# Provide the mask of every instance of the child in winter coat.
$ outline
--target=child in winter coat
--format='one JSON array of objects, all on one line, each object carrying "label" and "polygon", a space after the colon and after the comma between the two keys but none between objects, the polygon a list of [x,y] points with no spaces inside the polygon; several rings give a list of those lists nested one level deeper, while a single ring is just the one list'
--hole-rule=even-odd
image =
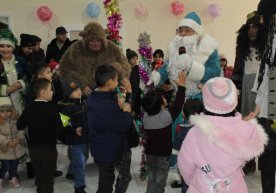
[{"label": "child in winter coat", "polygon": [[178,86],[178,90],[174,104],[168,109],[166,108],[167,104],[165,97],[161,93],[156,90],[148,92],[142,99],[142,105],[146,113],[143,118],[143,122],[146,133],[146,140],[145,150],[147,162],[149,173],[149,178],[146,193],[163,193],[165,189],[169,166],[169,158],[172,152],[172,123],[177,117],[180,113],[185,99],[185,87],[186,77],[183,71],[182,73],[179,74],[179,80],[175,81]]},{"label": "child in winter coat", "polygon": [[226,192],[231,193],[247,193],[248,191],[243,176],[242,165],[247,161],[259,155],[264,151],[264,147],[267,142],[267,137],[262,127],[258,124],[256,120],[244,121],[239,113],[235,113],[234,110],[237,104],[237,89],[231,80],[223,77],[216,77],[207,81],[203,87],[202,93],[203,95],[203,102],[205,109],[205,114],[194,115],[189,118],[194,127],[188,133],[181,147],[178,157],[178,167],[184,180],[189,186],[187,193],[202,193],[211,192],[222,193]]},{"label": "child in winter coat", "polygon": [[[87,98],[88,126],[89,124],[89,139],[91,155],[92,155],[99,168],[99,179],[97,192],[102,192],[111,193],[113,190],[113,185],[115,178],[115,163],[119,161],[121,154],[123,150],[124,138],[132,123],[131,112],[131,104],[127,101],[123,102],[118,99],[116,89],[118,85],[118,74],[115,68],[110,65],[102,65],[97,68],[95,75],[95,79],[97,87]],[[131,86],[128,80],[124,78],[123,82],[123,86],[127,93],[131,93]]]},{"label": "child in winter coat", "polygon": [[18,180],[18,176],[17,169],[19,162],[19,158],[25,154],[25,149],[24,145],[25,141],[24,136],[24,131],[18,131],[16,126],[16,122],[19,116],[19,114],[12,107],[11,101],[9,97],[0,97],[0,157],[1,161],[0,176],[0,191],[2,188],[2,183],[7,171],[9,175],[9,182],[12,187],[16,188],[20,187]]},{"label": "child in winter coat", "polygon": [[61,113],[69,117],[70,119],[70,124],[67,129],[68,129],[66,137],[66,144],[68,144],[68,151],[70,159],[67,176],[70,174],[73,176],[74,181],[75,193],[86,193],[85,188],[86,187],[85,182],[85,169],[86,163],[85,158],[86,150],[86,146],[88,135],[87,130],[88,132],[87,118],[84,106],[81,99],[82,94],[79,83],[73,80],[69,79],[62,80],[63,93],[64,93],[66,97],[65,101],[61,105],[62,108]]}]

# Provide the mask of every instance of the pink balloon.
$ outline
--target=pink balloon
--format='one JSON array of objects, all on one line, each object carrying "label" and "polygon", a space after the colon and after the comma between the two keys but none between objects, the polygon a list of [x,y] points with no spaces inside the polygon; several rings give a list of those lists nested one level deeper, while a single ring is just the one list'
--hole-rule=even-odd
[{"label": "pink balloon", "polygon": [[171,4],[171,10],[173,14],[177,16],[182,14],[184,11],[184,4],[178,0],[174,0]]},{"label": "pink balloon", "polygon": [[37,9],[37,14],[38,18],[42,21],[45,21],[46,22],[50,20],[52,16],[52,12],[50,8],[46,6],[42,6]]},{"label": "pink balloon", "polygon": [[140,2],[135,8],[134,6],[134,13],[137,18],[146,17],[147,15],[147,10],[145,6]]},{"label": "pink balloon", "polygon": [[221,9],[219,5],[215,3],[208,6],[208,13],[211,17],[215,18],[220,16],[221,14]]}]

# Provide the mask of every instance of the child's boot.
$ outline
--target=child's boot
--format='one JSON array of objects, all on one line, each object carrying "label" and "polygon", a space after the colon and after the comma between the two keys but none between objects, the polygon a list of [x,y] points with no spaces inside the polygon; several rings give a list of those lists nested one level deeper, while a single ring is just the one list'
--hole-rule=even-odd
[{"label": "child's boot", "polygon": [[84,190],[85,188],[85,186],[82,186],[78,188],[75,188],[75,193],[88,193]]},{"label": "child's boot", "polygon": [[12,187],[15,188],[19,188],[20,186],[18,179],[15,177],[13,177],[9,182]]}]

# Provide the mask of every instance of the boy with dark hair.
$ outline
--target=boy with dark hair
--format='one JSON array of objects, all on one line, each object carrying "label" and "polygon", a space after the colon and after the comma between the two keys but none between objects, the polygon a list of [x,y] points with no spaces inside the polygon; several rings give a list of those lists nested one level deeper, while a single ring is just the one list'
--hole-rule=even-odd
[{"label": "boy with dark hair", "polygon": [[50,103],[52,99],[53,93],[51,83],[48,79],[37,79],[32,82],[31,87],[31,93],[35,100],[31,105],[24,110],[22,114],[17,123],[18,130],[28,128],[27,134],[28,136],[28,144],[31,161],[35,171],[36,177],[37,193],[54,193],[54,176],[56,168],[57,156],[57,151],[56,146],[57,136],[63,134],[63,127],[58,110],[54,104]]},{"label": "boy with dark hair", "polygon": [[147,140],[146,144],[145,149],[146,156],[149,173],[149,178],[146,193],[160,193],[164,192],[165,187],[168,174],[169,164],[169,158],[172,152],[172,125],[173,121],[177,118],[181,111],[185,98],[185,89],[186,75],[182,72],[181,72],[176,83],[178,86],[178,90],[175,101],[173,105],[167,109],[167,102],[165,98],[160,91],[155,90],[150,92],[146,94],[142,100],[142,105],[146,112],[143,118],[143,122],[146,133]]},{"label": "boy with dark hair", "polygon": [[[124,103],[118,96],[116,90],[118,84],[118,75],[114,67],[110,65],[100,65],[96,71],[95,78],[97,87],[87,99],[88,113],[89,136],[90,148],[92,155],[99,168],[99,172],[98,193],[111,193],[113,189],[113,185],[115,178],[114,169],[115,171],[115,163],[118,161],[123,150],[124,136],[132,123],[131,112],[131,107],[127,99]],[[123,87],[128,93],[131,93],[131,86],[127,78],[122,81]]]},{"label": "boy with dark hair", "polygon": [[86,193],[85,188],[86,187],[85,182],[85,167],[86,163],[85,156],[86,152],[87,134],[87,118],[84,105],[81,99],[82,95],[79,83],[71,79],[63,79],[62,82],[63,91],[65,96],[65,101],[60,104],[62,109],[61,113],[69,117],[70,119],[70,124],[67,129],[66,140],[66,144],[68,144],[68,156],[70,159],[69,167],[68,168],[68,172],[66,175],[67,178],[71,176],[74,180],[75,193]]}]

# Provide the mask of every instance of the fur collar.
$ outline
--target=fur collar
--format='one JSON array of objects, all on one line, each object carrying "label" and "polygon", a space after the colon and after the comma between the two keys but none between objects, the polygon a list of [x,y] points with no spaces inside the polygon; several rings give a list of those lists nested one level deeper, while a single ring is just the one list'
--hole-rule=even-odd
[{"label": "fur collar", "polygon": [[207,61],[209,57],[214,51],[218,49],[218,44],[216,40],[208,34],[204,33],[200,38],[197,50],[197,55],[195,59],[198,62],[203,64]]},{"label": "fur collar", "polygon": [[[260,155],[264,150],[264,146],[267,144],[268,138],[261,125],[259,125],[255,119],[248,122],[241,120],[241,116],[239,113],[237,116],[228,118],[222,117],[207,116],[203,114],[199,115],[194,115],[190,117],[191,123],[195,125],[196,129],[208,138],[209,141],[225,151],[238,158],[242,159],[249,160]],[[239,133],[243,129],[245,130]]]}]

